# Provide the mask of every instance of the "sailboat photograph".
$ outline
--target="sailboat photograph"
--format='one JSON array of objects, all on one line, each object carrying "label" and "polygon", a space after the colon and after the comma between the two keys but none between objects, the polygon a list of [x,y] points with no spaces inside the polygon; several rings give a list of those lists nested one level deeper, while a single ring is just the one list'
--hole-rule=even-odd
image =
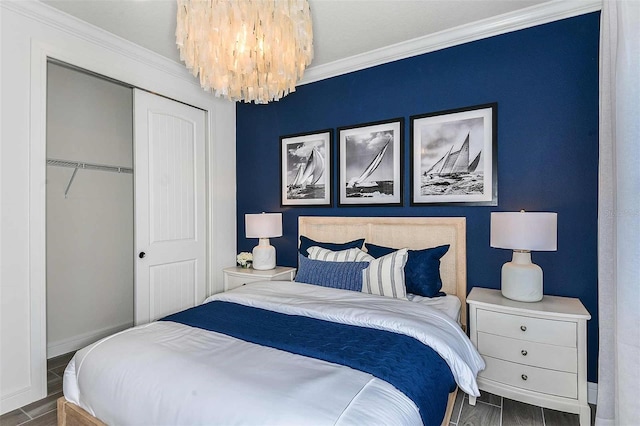
[{"label": "sailboat photograph", "polygon": [[354,128],[340,128],[340,204],[388,204],[399,203],[401,199],[400,178],[400,154],[401,126],[399,121],[395,120],[389,122],[368,124]]},{"label": "sailboat photograph", "polygon": [[493,105],[482,108],[440,113],[419,117],[412,117],[413,149],[412,193],[414,202],[494,202],[495,184],[495,136],[493,130]]},{"label": "sailboat photograph", "polygon": [[297,135],[281,138],[282,152],[282,205],[325,205],[330,204],[330,161],[331,132]]}]

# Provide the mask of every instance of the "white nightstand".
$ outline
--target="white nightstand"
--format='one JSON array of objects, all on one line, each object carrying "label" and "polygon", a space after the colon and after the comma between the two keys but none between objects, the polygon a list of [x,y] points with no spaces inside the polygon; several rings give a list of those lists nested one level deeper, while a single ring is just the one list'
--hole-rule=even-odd
[{"label": "white nightstand", "polygon": [[[478,388],[504,397],[552,409],[579,414],[581,426],[590,426],[590,409],[587,402],[586,351],[586,321],[590,319],[590,314],[578,299],[545,295],[541,301],[529,303],[513,301],[502,296],[500,291],[475,287],[466,298],[470,309],[470,336],[486,363],[486,369],[478,374]],[[475,405],[475,398],[470,397],[470,404]]]},{"label": "white nightstand", "polygon": [[261,281],[293,281],[295,276],[296,268],[276,266],[276,268],[269,270],[255,270],[251,268],[242,268],[237,266],[223,269],[223,275],[224,291],[230,290],[250,282]]}]

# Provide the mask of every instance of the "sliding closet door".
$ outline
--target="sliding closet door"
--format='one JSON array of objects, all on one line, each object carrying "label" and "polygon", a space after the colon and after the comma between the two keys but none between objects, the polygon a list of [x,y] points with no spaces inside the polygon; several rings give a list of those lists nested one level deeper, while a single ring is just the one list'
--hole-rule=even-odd
[{"label": "sliding closet door", "polygon": [[202,302],[206,294],[205,279],[206,268],[205,189],[205,115],[204,111],[136,89],[134,95],[135,213],[136,275],[134,316],[136,325],[143,324]]}]

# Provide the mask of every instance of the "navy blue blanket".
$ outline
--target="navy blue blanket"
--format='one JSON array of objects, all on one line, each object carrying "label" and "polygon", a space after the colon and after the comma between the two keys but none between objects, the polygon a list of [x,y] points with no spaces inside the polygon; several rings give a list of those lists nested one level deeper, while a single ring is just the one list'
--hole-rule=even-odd
[{"label": "navy blue blanket", "polygon": [[446,409],[448,394],[455,389],[455,381],[447,364],[434,350],[411,337],[387,331],[342,324],[301,316],[282,314],[267,310],[221,301],[214,301],[166,317],[161,319],[221,333],[254,343],[347,366],[368,373],[393,385],[413,401],[419,409],[424,425],[440,424]]}]

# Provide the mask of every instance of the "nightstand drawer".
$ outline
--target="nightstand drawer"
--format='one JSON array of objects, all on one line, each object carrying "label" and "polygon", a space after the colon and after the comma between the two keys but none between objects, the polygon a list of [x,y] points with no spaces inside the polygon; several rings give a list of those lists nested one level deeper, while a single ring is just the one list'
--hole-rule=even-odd
[{"label": "nightstand drawer", "polygon": [[225,278],[225,284],[227,289],[231,289],[242,286],[244,284],[255,281],[260,280],[258,279],[245,276],[238,276],[230,274]]},{"label": "nightstand drawer", "polygon": [[479,377],[516,387],[546,394],[569,398],[577,399],[577,375],[575,374],[539,368],[506,361],[501,360],[491,357],[484,357],[486,364],[486,369],[479,373]]},{"label": "nightstand drawer", "polygon": [[536,318],[478,309],[477,314],[477,331],[489,333],[529,341],[561,346],[572,347],[576,348],[576,323],[565,321]]},{"label": "nightstand drawer", "polygon": [[499,359],[537,367],[544,368],[572,373],[577,373],[577,349],[564,346],[551,345],[523,340],[509,338],[486,333],[478,332],[478,350],[483,356],[487,356]]}]

